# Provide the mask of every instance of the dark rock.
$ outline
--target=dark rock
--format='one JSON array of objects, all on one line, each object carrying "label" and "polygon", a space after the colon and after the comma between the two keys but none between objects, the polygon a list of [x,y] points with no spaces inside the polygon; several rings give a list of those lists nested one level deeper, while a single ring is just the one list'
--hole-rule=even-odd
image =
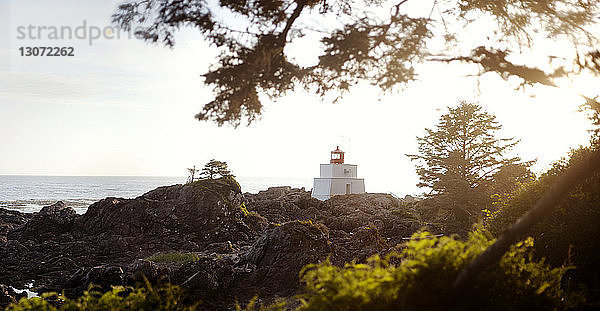
[{"label": "dark rock", "polygon": [[[374,245],[368,247],[354,237],[368,227],[376,230],[377,234],[390,247],[403,242],[402,237],[408,237],[420,229],[421,225],[417,220],[399,216],[394,210],[400,207],[401,201],[388,194],[356,194],[335,196],[328,200],[323,202],[310,197],[310,192],[288,187],[276,187],[254,194],[245,194],[247,210],[256,212],[272,221],[310,220],[324,224],[332,233],[330,238],[334,245],[343,245],[348,250],[347,254],[355,254],[356,258],[368,257],[366,250],[373,251],[369,254],[375,254],[380,246]],[[344,255],[343,261],[352,260]]]},{"label": "dark rock", "polygon": [[339,230],[332,231],[332,235],[331,240],[336,241],[333,243],[334,251],[334,256],[332,256],[331,260],[333,264],[342,265],[353,260],[359,262],[363,262],[372,255],[379,253],[383,254],[388,252],[395,244],[389,243],[386,238],[382,236],[376,227],[367,226],[363,226],[349,233]]},{"label": "dark rock", "polygon": [[143,256],[160,251],[172,250],[199,251],[210,243],[231,241],[233,243],[244,242],[260,233],[249,227],[244,221],[244,216],[241,209],[242,197],[239,186],[235,181],[219,180],[205,180],[186,185],[179,185],[158,188],[132,200],[108,198],[91,205],[86,213],[76,221],[76,232],[83,236],[97,236],[111,243],[117,242],[113,252],[121,252],[135,245]]},{"label": "dark rock", "polygon": [[267,218],[270,222],[281,223],[296,220],[304,220],[315,219],[320,210],[322,202],[316,199],[310,197],[310,193],[302,189],[293,188],[287,186],[283,187],[272,187],[265,191],[261,191],[257,194],[244,193],[247,210],[256,212],[262,216]]},{"label": "dark rock", "polygon": [[17,211],[9,210],[0,207],[0,243],[3,243],[7,241],[7,235],[9,231],[26,223],[33,215],[29,213],[22,213]]},{"label": "dark rock", "polygon": [[[223,310],[234,309],[235,301],[243,302],[248,301],[257,295],[262,298],[275,297],[286,297],[295,294],[301,285],[299,281],[299,271],[307,264],[319,262],[326,259],[332,252],[332,248],[328,238],[327,229],[322,225],[306,222],[293,221],[278,225],[270,225],[251,247],[231,248],[223,246],[220,253],[205,251],[200,253],[198,261],[185,264],[172,270],[169,277],[170,281],[189,289],[193,298],[202,300],[202,308],[216,310]],[[218,249],[213,246],[211,250]]]},{"label": "dark rock", "polygon": [[222,242],[214,243],[207,245],[204,249],[205,252],[212,253],[217,253],[221,254],[234,253],[240,250],[236,247],[229,241],[225,242]]},{"label": "dark rock", "polygon": [[82,295],[84,291],[89,289],[92,284],[95,288],[101,291],[107,291],[111,289],[111,286],[126,285],[126,276],[123,268],[116,266],[101,265],[89,268],[82,268],[78,270],[71,276],[67,282],[67,296],[77,296]]},{"label": "dark rock", "polygon": [[[236,261],[232,256],[208,256],[201,257],[199,261],[194,263],[189,263],[185,265],[174,274],[174,278],[181,285],[191,289],[197,293],[202,293],[201,296],[206,297],[217,294],[220,291],[230,288],[234,279],[235,272],[233,268]],[[220,294],[226,294],[224,291]]]},{"label": "dark rock", "polygon": [[31,219],[26,223],[9,232],[8,239],[13,239],[21,241],[30,240],[40,242],[51,239],[56,236],[70,231],[77,216],[77,215],[74,209],[65,205],[61,200],[50,206],[43,207],[39,213],[35,213]]},{"label": "dark rock", "polygon": [[[87,278],[72,278],[82,268],[90,269],[99,265],[126,267],[136,259],[145,258],[155,253],[169,251],[198,252],[215,243],[232,243],[238,246],[251,245],[260,234],[265,220],[257,216],[247,216],[242,210],[242,196],[239,186],[234,179],[225,179],[199,181],[191,184],[157,188],[135,199],[108,198],[92,204],[85,215],[78,216],[61,202],[44,208],[27,223],[9,232],[9,247],[0,248],[0,282],[22,283],[33,278],[40,288],[52,290],[70,286],[77,282],[85,283],[99,270],[95,268]],[[245,220],[251,220],[252,226],[247,225]]]},{"label": "dark rock", "polygon": [[144,282],[144,278],[153,283],[163,281],[170,282],[171,269],[167,267],[162,266],[151,261],[143,259],[137,259],[127,267],[128,279],[136,283]]},{"label": "dark rock", "polygon": [[260,293],[267,296],[276,295],[284,296],[291,295],[297,290],[300,284],[298,275],[301,269],[307,264],[320,262],[325,259],[332,253],[327,228],[321,225],[310,222],[294,221],[283,224],[271,226],[252,246],[246,254],[240,264],[243,265],[248,263],[256,267],[256,271],[250,276],[250,284],[260,285]]},{"label": "dark rock", "polygon": [[245,301],[253,298],[248,294],[253,292],[252,287],[246,282],[243,274],[241,275],[233,268],[238,259],[238,256],[214,254],[209,256],[201,256],[199,262],[188,263],[173,272],[171,280],[176,284],[188,289],[193,301],[202,300],[201,308],[204,310],[232,310],[236,301]]},{"label": "dark rock", "polygon": [[[287,187],[276,187],[254,194],[242,194],[238,185],[232,177],[157,188],[135,199],[106,198],[91,205],[86,213],[80,216],[60,202],[44,208],[26,223],[22,220],[13,221],[7,240],[0,249],[0,283],[21,286],[34,279],[36,291],[62,291],[71,296],[79,295],[92,283],[107,291],[111,285],[133,285],[146,279],[152,282],[170,282],[189,289],[192,297],[203,301],[203,308],[218,310],[234,308],[235,301],[246,302],[256,295],[267,300],[295,295],[300,287],[299,273],[303,266],[330,258],[332,264],[341,265],[352,260],[363,261],[373,254],[387,252],[420,228],[420,223],[397,212],[400,201],[387,194],[365,194],[336,196],[324,202],[311,198],[309,191]],[[195,253],[199,260],[191,262],[153,262],[143,258],[163,252]]]}]

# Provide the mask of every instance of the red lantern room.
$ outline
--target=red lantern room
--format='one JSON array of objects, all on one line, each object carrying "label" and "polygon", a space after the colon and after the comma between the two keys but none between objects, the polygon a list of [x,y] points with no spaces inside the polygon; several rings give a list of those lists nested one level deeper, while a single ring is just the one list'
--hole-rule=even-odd
[{"label": "red lantern room", "polygon": [[344,164],[344,152],[339,149],[339,145],[338,147],[337,145],[335,150],[331,152],[331,157],[330,164]]}]

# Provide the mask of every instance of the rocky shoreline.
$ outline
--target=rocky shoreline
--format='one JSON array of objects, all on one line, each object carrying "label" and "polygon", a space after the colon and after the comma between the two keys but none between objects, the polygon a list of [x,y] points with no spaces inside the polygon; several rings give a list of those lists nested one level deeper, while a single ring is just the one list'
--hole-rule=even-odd
[{"label": "rocky shoreline", "polygon": [[[25,214],[0,208],[0,307],[18,299],[19,295],[8,287],[22,288],[33,281],[33,291],[64,291],[67,296],[79,296],[91,283],[108,290],[113,285],[132,285],[146,278],[152,282],[167,281],[188,289],[192,299],[202,299],[201,309],[221,310],[233,308],[236,301],[244,302],[257,295],[263,301],[292,297],[301,287],[298,275],[304,265],[329,259],[333,264],[340,265],[353,260],[362,261],[376,253],[386,253],[423,226],[406,208],[401,201],[387,194],[358,194],[338,196],[324,202],[311,198],[308,191],[286,187],[274,187],[256,194],[242,193],[238,183],[231,179],[197,181],[191,184],[160,187],[134,199],[106,198],[91,205],[85,214],[77,215],[73,209],[61,202],[43,208],[39,213]],[[148,260],[150,256],[167,252],[192,253],[199,259],[191,262],[156,262]]]}]

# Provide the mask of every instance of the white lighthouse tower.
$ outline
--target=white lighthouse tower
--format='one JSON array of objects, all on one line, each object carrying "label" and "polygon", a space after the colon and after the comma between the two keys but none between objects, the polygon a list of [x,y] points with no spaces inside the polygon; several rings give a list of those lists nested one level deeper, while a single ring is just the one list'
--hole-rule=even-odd
[{"label": "white lighthouse tower", "polygon": [[330,164],[320,164],[320,178],[314,178],[313,190],[311,196],[320,200],[326,200],[334,195],[338,195],[358,193],[365,193],[364,179],[360,178],[357,178],[357,165],[344,163],[344,152],[339,149],[338,145],[335,150],[331,152]]}]

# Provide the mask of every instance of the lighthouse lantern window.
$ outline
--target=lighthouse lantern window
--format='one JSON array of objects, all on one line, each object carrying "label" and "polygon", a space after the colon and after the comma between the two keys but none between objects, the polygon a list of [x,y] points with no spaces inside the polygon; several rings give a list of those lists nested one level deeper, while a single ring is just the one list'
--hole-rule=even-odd
[{"label": "lighthouse lantern window", "polygon": [[344,162],[344,152],[338,148],[340,147],[338,145],[335,150],[331,152],[331,158],[330,163],[335,164],[343,164]]}]

